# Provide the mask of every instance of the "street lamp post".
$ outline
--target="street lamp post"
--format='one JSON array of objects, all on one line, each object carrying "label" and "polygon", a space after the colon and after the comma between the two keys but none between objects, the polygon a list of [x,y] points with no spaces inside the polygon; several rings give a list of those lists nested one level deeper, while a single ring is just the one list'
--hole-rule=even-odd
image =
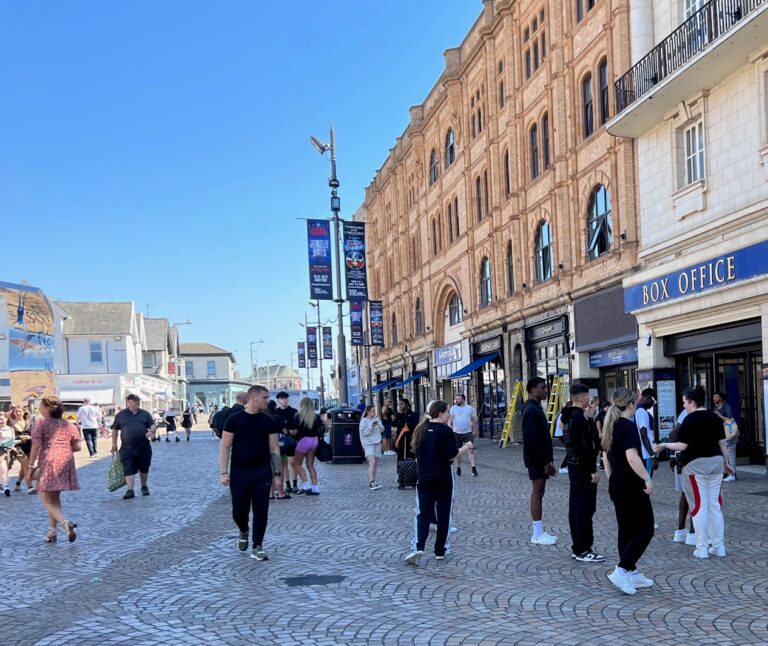
[{"label": "street lamp post", "polygon": [[[179,382],[182,381],[179,374],[180,364],[180,357],[176,353],[178,346],[173,348],[174,352],[173,358],[174,360],[174,396],[178,398],[178,401],[190,403],[187,400],[187,395],[186,388],[184,388],[184,397],[181,397],[181,393],[179,391]],[[176,328],[176,337],[177,343],[179,335],[178,327],[184,325],[191,325],[192,323],[190,319],[186,319],[185,321],[171,324],[171,327]]]},{"label": "street lamp post", "polygon": [[343,305],[344,301],[342,297],[341,284],[340,231],[340,199],[338,195],[338,189],[340,185],[336,172],[335,135],[333,126],[331,124],[330,133],[330,144],[325,144],[314,136],[310,136],[310,142],[320,154],[324,155],[327,151],[330,155],[331,174],[328,183],[331,190],[330,206],[334,225],[335,242],[336,296],[338,323],[337,346],[338,364],[337,368],[339,397],[339,404],[348,403],[346,355],[346,343],[343,325]]},{"label": "street lamp post", "polygon": [[253,346],[259,344],[263,344],[265,340],[261,339],[257,341],[250,341],[250,360],[251,366],[250,364],[251,370],[251,384],[254,385],[256,376],[255,377],[254,360],[254,351]]},{"label": "street lamp post", "polygon": [[322,334],[320,311],[320,303],[319,300],[315,303],[310,301],[309,304],[317,310],[317,327],[316,331],[317,347],[320,377],[319,381],[320,393],[320,404],[321,408],[325,406],[324,386],[323,375],[323,357]]}]

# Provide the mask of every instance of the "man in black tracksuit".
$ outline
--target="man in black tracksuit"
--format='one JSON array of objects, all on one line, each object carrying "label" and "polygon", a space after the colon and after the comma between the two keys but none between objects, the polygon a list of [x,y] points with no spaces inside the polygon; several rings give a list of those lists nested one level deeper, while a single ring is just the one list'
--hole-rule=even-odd
[{"label": "man in black tracksuit", "polygon": [[605,558],[593,550],[593,516],[596,510],[597,485],[599,478],[597,467],[597,458],[599,451],[599,438],[596,427],[585,415],[585,411],[589,405],[589,388],[583,384],[573,384],[570,389],[570,398],[574,405],[562,409],[561,416],[570,484],[569,505],[569,522],[572,539],[572,558],[584,562],[601,562]]}]

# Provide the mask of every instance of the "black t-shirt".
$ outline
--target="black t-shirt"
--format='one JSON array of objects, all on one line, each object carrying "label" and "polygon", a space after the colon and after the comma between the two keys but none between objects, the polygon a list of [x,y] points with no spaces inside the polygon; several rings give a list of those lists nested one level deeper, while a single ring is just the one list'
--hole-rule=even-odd
[{"label": "black t-shirt", "polygon": [[298,411],[290,406],[288,406],[284,409],[277,407],[274,413],[274,417],[277,422],[279,432],[283,433],[283,429],[291,430],[296,428],[295,419]]},{"label": "black t-shirt", "polygon": [[120,411],[115,417],[112,428],[120,431],[121,442],[126,445],[148,443],[146,435],[149,430],[155,423],[150,413],[143,409],[138,409],[134,414],[127,408]]},{"label": "black t-shirt", "polygon": [[687,415],[682,424],[678,437],[678,441],[687,444],[688,448],[681,452],[681,467],[698,458],[722,455],[718,441],[725,439],[725,433],[722,419],[709,410],[699,409]]},{"label": "black t-shirt", "polygon": [[230,416],[225,423],[224,432],[233,434],[231,461],[232,468],[252,468],[270,464],[270,456],[269,435],[278,433],[278,427],[273,417],[266,413],[259,413],[251,414],[244,410]]},{"label": "black t-shirt", "polygon": [[292,426],[288,428],[295,428],[297,431],[295,436],[293,436],[296,441],[298,441],[306,437],[312,438],[315,437],[319,437],[325,433],[325,427],[319,416],[315,415],[315,419],[311,427],[306,426],[297,415]]},{"label": "black t-shirt", "polygon": [[624,486],[636,486],[644,489],[645,483],[632,469],[626,457],[626,450],[635,449],[640,457],[642,455],[641,442],[636,424],[632,421],[621,416],[613,426],[613,438],[611,448],[608,453],[608,459],[611,469],[610,484]]},{"label": "black t-shirt", "polygon": [[418,477],[421,482],[437,479],[443,477],[450,477],[451,467],[451,462],[458,452],[454,435],[452,429],[446,425],[436,422],[430,422],[423,434],[416,454],[418,469]]}]

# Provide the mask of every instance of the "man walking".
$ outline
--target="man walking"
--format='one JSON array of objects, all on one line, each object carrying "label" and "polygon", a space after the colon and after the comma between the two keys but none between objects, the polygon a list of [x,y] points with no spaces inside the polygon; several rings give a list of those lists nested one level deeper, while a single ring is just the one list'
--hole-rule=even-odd
[{"label": "man walking", "polygon": [[547,420],[541,403],[548,397],[548,386],[545,379],[538,377],[534,377],[528,380],[526,387],[529,397],[522,408],[523,448],[524,464],[528,470],[529,478],[532,483],[532,491],[530,501],[530,508],[533,525],[533,533],[531,543],[539,545],[553,545],[557,543],[557,537],[544,532],[542,521],[542,510],[546,479],[555,475],[552,443]]},{"label": "man walking", "polygon": [[118,452],[117,438],[119,430],[121,442],[119,453],[123,466],[128,489],[122,498],[127,499],[134,499],[134,480],[136,472],[140,474],[141,494],[145,496],[151,495],[147,485],[149,468],[151,464],[152,452],[150,441],[154,439],[156,426],[151,414],[147,411],[140,408],[140,399],[137,395],[131,394],[126,397],[127,408],[116,414],[112,429],[112,454]]},{"label": "man walking", "polygon": [[285,391],[281,391],[276,394],[277,406],[275,410],[274,416],[277,421],[279,433],[283,435],[287,439],[283,441],[285,448],[281,449],[285,462],[284,485],[286,494],[295,493],[299,493],[295,469],[295,463],[294,459],[295,455],[296,443],[291,436],[289,431],[297,428],[296,416],[298,411],[289,405],[289,394]]},{"label": "man walking", "polygon": [[247,392],[247,403],[245,409],[230,416],[225,423],[220,450],[220,484],[230,487],[233,518],[239,529],[238,549],[245,552],[248,548],[249,513],[253,510],[252,545],[251,557],[261,562],[269,558],[262,545],[267,526],[270,491],[273,486],[277,491],[282,487],[280,449],[278,441],[278,426],[272,416],[268,414],[269,392],[265,386],[253,385]]},{"label": "man walking", "polygon": [[103,421],[103,414],[101,408],[91,404],[90,398],[84,398],[82,406],[78,408],[77,415],[78,422],[91,458],[97,455],[97,445],[98,431]]},{"label": "man walking", "polygon": [[[476,461],[474,443],[477,433],[477,419],[475,409],[466,403],[466,398],[464,394],[458,393],[454,399],[454,404],[450,409],[449,425],[453,430],[458,450],[467,443],[474,445],[468,450],[468,454],[473,476],[479,476],[476,467]],[[461,476],[461,452],[456,456],[456,476]]]},{"label": "man walking", "polygon": [[596,429],[585,414],[590,405],[589,388],[583,384],[575,384],[570,387],[571,407],[564,408],[562,412],[563,436],[570,483],[569,506],[569,522],[572,541],[572,558],[582,562],[603,562],[605,557],[593,551],[593,517],[596,510],[597,484],[599,480],[596,463],[599,450],[599,440]]}]

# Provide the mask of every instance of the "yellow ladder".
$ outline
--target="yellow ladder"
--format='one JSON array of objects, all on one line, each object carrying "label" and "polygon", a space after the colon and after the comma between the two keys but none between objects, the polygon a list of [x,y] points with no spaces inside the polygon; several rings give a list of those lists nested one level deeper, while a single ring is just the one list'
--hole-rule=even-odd
[{"label": "yellow ladder", "polygon": [[564,386],[564,380],[562,376],[555,376],[550,387],[550,393],[547,406],[546,415],[550,428],[550,435],[554,437],[556,419],[562,405],[561,399]]},{"label": "yellow ladder", "polygon": [[508,410],[499,443],[499,448],[506,448],[511,436],[513,421],[515,416],[518,411],[518,403],[523,400],[523,386],[522,381],[517,381],[514,386],[511,401],[511,405],[508,406]]}]

